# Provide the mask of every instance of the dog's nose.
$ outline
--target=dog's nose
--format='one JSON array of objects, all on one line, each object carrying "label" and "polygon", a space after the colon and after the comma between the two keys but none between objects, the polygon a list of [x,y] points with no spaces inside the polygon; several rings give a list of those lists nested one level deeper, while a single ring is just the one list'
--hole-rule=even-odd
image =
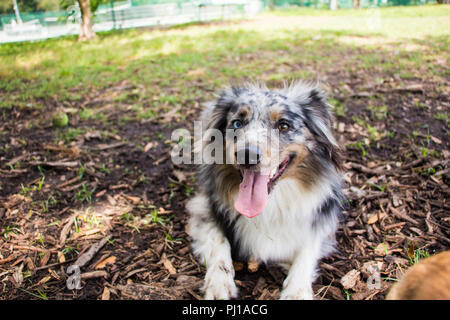
[{"label": "dog's nose", "polygon": [[245,147],[237,150],[235,153],[238,165],[249,166],[255,165],[261,162],[261,153],[258,147],[254,146],[247,146]]}]

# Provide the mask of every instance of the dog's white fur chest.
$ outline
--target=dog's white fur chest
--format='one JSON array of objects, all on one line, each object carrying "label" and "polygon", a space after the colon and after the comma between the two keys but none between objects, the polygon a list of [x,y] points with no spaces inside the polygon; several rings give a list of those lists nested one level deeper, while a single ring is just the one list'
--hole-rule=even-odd
[{"label": "dog's white fur chest", "polygon": [[312,190],[306,191],[302,191],[296,181],[292,179],[286,179],[279,182],[270,194],[269,200],[267,206],[261,214],[253,218],[248,218],[244,216],[238,218],[235,227],[235,235],[239,242],[240,251],[254,259],[266,262],[271,261],[291,261],[302,247],[309,241],[314,238],[311,233],[318,231],[312,227],[315,211],[330,192],[331,188],[327,183],[318,183]]}]

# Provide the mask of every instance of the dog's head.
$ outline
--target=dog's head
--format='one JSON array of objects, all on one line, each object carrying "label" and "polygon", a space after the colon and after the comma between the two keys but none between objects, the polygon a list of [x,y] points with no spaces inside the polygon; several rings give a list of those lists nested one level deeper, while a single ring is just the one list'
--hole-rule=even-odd
[{"label": "dog's head", "polygon": [[233,87],[222,91],[217,100],[203,115],[207,128],[219,130],[225,138],[224,151],[226,161],[224,165],[232,168],[240,173],[241,180],[234,205],[238,212],[248,217],[254,217],[262,212],[269,198],[269,194],[279,180],[293,177],[305,188],[315,183],[320,175],[327,174],[330,168],[339,168],[338,146],[331,132],[331,116],[324,92],[317,86],[297,82],[280,90],[269,90],[265,86],[247,85],[240,87]]}]

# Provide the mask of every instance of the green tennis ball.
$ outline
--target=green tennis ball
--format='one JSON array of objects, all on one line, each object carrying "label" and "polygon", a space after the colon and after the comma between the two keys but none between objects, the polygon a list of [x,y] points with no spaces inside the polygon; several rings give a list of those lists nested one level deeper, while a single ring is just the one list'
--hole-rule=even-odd
[{"label": "green tennis ball", "polygon": [[53,115],[52,120],[52,122],[55,127],[64,127],[68,125],[69,119],[67,114],[63,112],[57,112]]}]

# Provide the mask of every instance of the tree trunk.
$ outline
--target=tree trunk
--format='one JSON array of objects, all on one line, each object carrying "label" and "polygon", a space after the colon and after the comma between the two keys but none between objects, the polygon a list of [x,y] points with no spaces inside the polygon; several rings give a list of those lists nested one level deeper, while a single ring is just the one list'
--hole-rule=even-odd
[{"label": "tree trunk", "polygon": [[92,39],[96,37],[95,33],[92,28],[92,17],[91,13],[90,0],[77,0],[79,4],[81,13],[81,29],[79,35],[79,41],[91,40]]},{"label": "tree trunk", "polygon": [[16,17],[16,19],[18,24],[21,24],[22,22],[20,15],[19,10],[17,3],[17,1],[15,0],[13,0],[13,6]]},{"label": "tree trunk", "polygon": [[338,0],[330,0],[330,10],[336,10],[338,6]]}]

